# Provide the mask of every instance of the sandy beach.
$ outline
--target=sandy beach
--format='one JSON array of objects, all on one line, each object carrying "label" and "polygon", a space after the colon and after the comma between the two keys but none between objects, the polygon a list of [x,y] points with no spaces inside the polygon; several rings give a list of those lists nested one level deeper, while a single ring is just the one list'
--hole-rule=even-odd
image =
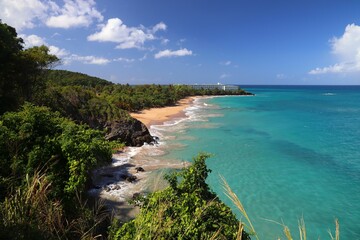
[{"label": "sandy beach", "polygon": [[144,123],[149,129],[151,125],[159,125],[173,118],[178,118],[185,117],[185,113],[184,110],[194,101],[195,97],[189,97],[181,100],[174,106],[165,107],[161,108],[153,108],[144,110],[138,113],[129,113],[132,117],[137,119],[143,123]]},{"label": "sandy beach", "polygon": [[[167,162],[155,161],[140,152],[143,151],[149,151],[153,152],[158,150],[157,146],[144,146],[139,148],[133,147],[128,147],[123,150],[113,155],[113,162],[111,165],[98,169],[93,172],[93,180],[94,188],[90,190],[90,193],[99,197],[104,200],[105,204],[108,205],[118,218],[124,221],[132,219],[138,213],[138,209],[127,203],[135,194],[140,193],[149,186],[148,180],[151,173],[160,169],[170,168],[179,169],[186,167],[188,163],[172,161],[171,163]],[[176,105],[167,107],[146,109],[138,113],[131,113],[131,116],[145,124],[149,129],[151,125],[160,125],[172,119],[185,117],[185,109],[192,104],[196,97],[189,97],[179,101]],[[135,177],[136,180],[130,181],[126,177]],[[136,167],[141,167],[145,171],[138,171]]]}]

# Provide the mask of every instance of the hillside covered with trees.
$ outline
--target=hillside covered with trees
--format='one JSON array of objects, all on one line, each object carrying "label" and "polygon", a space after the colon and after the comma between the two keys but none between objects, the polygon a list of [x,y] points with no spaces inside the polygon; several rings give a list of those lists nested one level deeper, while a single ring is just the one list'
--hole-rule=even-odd
[{"label": "hillside covered with trees", "polygon": [[[137,86],[115,84],[105,80],[83,74],[60,70],[52,70],[59,62],[59,58],[49,53],[47,46],[24,48],[22,39],[18,37],[15,29],[0,21],[0,217],[0,239],[106,239],[111,217],[102,206],[95,203],[86,195],[88,187],[91,183],[90,176],[92,170],[104,165],[110,164],[113,151],[125,145],[139,145],[152,139],[145,126],[129,116],[129,111],[139,111],[146,108],[174,105],[184,97],[197,95],[230,94],[225,92],[192,89],[186,86],[145,85]],[[239,222],[231,212],[208,188],[205,182],[208,171],[202,159],[199,163],[184,172],[183,182],[178,184],[176,174],[169,177],[170,188],[159,194],[171,197],[171,201],[180,196],[185,202],[174,204],[167,214],[170,217],[178,211],[183,212],[178,217],[187,216],[186,221],[182,222],[178,232],[164,234],[159,232],[159,236],[179,237],[187,227],[193,213],[208,208],[206,214],[209,218],[201,224],[191,226],[189,234],[195,232],[200,237],[209,237],[218,231],[223,236],[235,236]],[[137,221],[121,226],[114,223],[110,229],[110,239],[123,239],[126,235],[130,239],[137,235]],[[155,193],[142,201],[143,206],[147,206],[145,214],[155,215],[163,205],[155,206],[152,201],[162,200]],[[144,132],[141,139],[132,140],[130,130]],[[242,90],[233,94],[247,94]],[[106,137],[114,133],[118,134],[112,138]],[[122,132],[125,128],[126,134]]]}]

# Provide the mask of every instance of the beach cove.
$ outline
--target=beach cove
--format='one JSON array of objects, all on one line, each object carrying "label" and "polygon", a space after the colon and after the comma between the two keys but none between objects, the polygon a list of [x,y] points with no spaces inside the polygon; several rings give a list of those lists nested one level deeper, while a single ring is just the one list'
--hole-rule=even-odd
[{"label": "beach cove", "polygon": [[[138,208],[128,204],[128,201],[138,194],[159,189],[164,187],[163,175],[155,176],[154,172],[158,172],[164,169],[180,169],[186,167],[189,163],[185,161],[157,161],[152,158],[155,156],[161,155],[164,153],[161,149],[162,141],[160,138],[160,143],[153,145],[146,144],[141,147],[125,147],[123,150],[113,154],[112,164],[96,170],[93,173],[93,184],[96,187],[90,190],[90,194],[95,195],[104,200],[106,204],[112,208],[116,215],[120,216],[122,220],[129,220],[135,217],[139,210]],[[186,109],[191,107],[196,100],[204,98],[205,97],[188,97],[180,100],[176,105],[167,107],[146,109],[135,113],[129,113],[132,117],[140,121],[149,129],[153,136],[158,136],[151,131],[152,127],[162,125],[167,122],[178,121],[187,118],[186,113]],[[135,176],[134,180],[125,179],[128,176]],[[141,172],[136,168],[141,166]],[[151,183],[148,179],[154,178]]]},{"label": "beach cove", "polygon": [[[359,143],[358,135],[360,112],[358,101],[348,100],[360,97],[356,89],[336,87],[254,87],[246,90],[256,93],[256,97],[231,96],[204,98],[196,98],[180,111],[161,122],[151,125],[143,120],[149,127],[152,135],[160,137],[160,143],[155,146],[146,145],[140,148],[128,148],[125,152],[130,158],[125,164],[131,164],[128,169],[140,179],[135,183],[130,183],[122,188],[128,195],[123,198],[131,198],[133,193],[144,191],[145,192],[156,190],[153,186],[162,187],[164,183],[161,179],[166,169],[181,168],[198,153],[204,151],[214,155],[206,162],[212,171],[208,180],[210,186],[229,207],[236,213],[236,209],[223,193],[219,175],[224,176],[245,207],[261,239],[274,239],[283,235],[281,227],[271,221],[287,224],[295,235],[297,231],[298,220],[303,216],[306,224],[308,235],[315,238],[328,239],[328,229],[334,229],[334,219],[339,218],[342,236],[346,239],[357,239],[360,233],[355,223],[360,214],[360,210],[357,204],[360,194],[358,187],[360,183],[360,174],[359,153],[356,149]],[[144,166],[145,172],[136,173],[135,166]],[[114,155],[117,160],[121,164],[121,155]],[[107,194],[115,192],[111,190]]]}]

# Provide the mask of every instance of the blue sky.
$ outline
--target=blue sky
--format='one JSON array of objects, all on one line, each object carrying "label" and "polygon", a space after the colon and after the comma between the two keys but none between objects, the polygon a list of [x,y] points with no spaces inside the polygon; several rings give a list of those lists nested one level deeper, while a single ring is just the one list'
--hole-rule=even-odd
[{"label": "blue sky", "polygon": [[140,84],[145,83],[185,83],[268,84],[337,84],[360,84],[360,1],[356,0],[281,0],[184,0],[180,1],[158,0],[104,0],[100,1],[88,0],[0,0],[0,20],[16,28],[19,34],[25,41],[27,47],[43,44],[49,45],[51,52],[62,58],[62,64],[56,68],[80,72],[103,78],[118,83]]}]

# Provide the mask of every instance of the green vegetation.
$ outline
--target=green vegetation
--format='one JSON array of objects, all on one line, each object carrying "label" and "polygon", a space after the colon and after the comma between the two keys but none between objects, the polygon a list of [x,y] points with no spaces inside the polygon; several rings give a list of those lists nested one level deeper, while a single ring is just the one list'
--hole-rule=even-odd
[{"label": "green vegetation", "polygon": [[121,228],[117,228],[115,223],[110,231],[110,239],[176,239],[250,239],[249,235],[243,230],[243,224],[237,220],[235,216],[228,207],[218,199],[215,193],[210,190],[206,182],[209,171],[204,161],[210,156],[206,154],[199,154],[190,167],[166,176],[169,186],[163,190],[152,193],[145,197],[136,200],[137,204],[141,206],[141,212],[134,220],[124,224]]},{"label": "green vegetation", "polygon": [[157,85],[154,84],[150,85],[139,85],[135,86],[123,85],[116,85],[106,86],[103,91],[104,96],[108,99],[108,101],[114,104],[120,108],[130,111],[139,111],[143,109],[155,107],[161,107],[175,105],[179,100],[189,96],[219,95],[241,95],[248,94],[244,90],[234,91],[225,91],[217,89],[209,90],[199,89],[201,90],[196,90],[188,86],[184,85]]},{"label": "green vegetation", "polygon": [[[119,147],[119,143],[106,141],[104,137],[104,126],[112,121],[131,119],[127,111],[137,111],[145,108],[172,105],[183,97],[208,93],[193,90],[185,86],[169,86],[151,85],[135,86],[114,84],[105,80],[78,73],[60,70],[50,70],[59,60],[56,56],[49,54],[49,49],[45,46],[24,49],[22,39],[18,37],[15,29],[0,21],[0,185],[0,239],[68,239],[93,238],[99,234],[106,237],[106,227],[103,226],[105,218],[101,206],[93,210],[82,200],[86,195],[87,187],[91,184],[90,174],[93,169],[111,162],[112,148]],[[218,208],[226,209],[225,213],[215,213],[230,221],[236,221],[227,208],[217,200],[210,201],[209,197],[216,196],[206,189],[208,195],[206,199],[202,200],[203,195],[194,195],[184,203],[189,204],[192,199],[197,200],[197,207],[201,208],[203,203],[209,203],[209,209]],[[194,228],[190,231],[200,231],[215,228],[205,223],[203,230]],[[187,222],[183,222],[182,229],[186,226]]]},{"label": "green vegetation", "polygon": [[[109,233],[109,239],[250,239],[248,233],[244,231],[244,224],[238,221],[229,208],[211,191],[206,183],[206,179],[210,170],[206,167],[205,160],[210,156],[203,154],[196,157],[192,166],[167,176],[169,186],[163,190],[152,193],[135,201],[141,208],[140,214],[132,221],[120,224],[115,220],[109,228],[108,215],[102,204],[93,203],[89,204],[84,198],[88,198],[86,191],[91,182],[90,173],[94,169],[111,162],[112,149],[123,146],[119,143],[106,141],[104,137],[107,124],[112,121],[132,120],[127,111],[138,111],[146,108],[173,105],[179,100],[187,96],[202,95],[247,94],[242,89],[237,92],[228,92],[217,90],[195,90],[186,86],[175,86],[147,85],[135,86],[114,84],[105,80],[81,74],[60,70],[50,70],[59,60],[56,56],[49,54],[49,49],[45,46],[24,49],[22,39],[18,37],[15,29],[0,21],[0,239],[105,239]],[[246,218],[249,226],[248,231],[256,236],[255,231],[243,207],[231,189],[227,187],[228,195]],[[300,239],[306,239],[305,224],[300,226]],[[289,229],[284,226],[284,232],[288,239],[292,239]],[[339,240],[339,226],[337,222],[335,236],[331,238]]]},{"label": "green vegetation", "polygon": [[95,114],[94,110],[89,102],[96,103],[100,111],[99,114],[105,113],[110,121],[114,116],[119,116],[114,112],[118,111],[122,117],[125,117],[128,111],[132,112],[154,107],[161,107],[175,105],[181,99],[189,96],[216,95],[239,95],[248,94],[244,90],[232,91],[225,91],[217,89],[209,90],[201,89],[197,90],[185,85],[137,85],[133,86],[129,85],[114,84],[108,81],[78,73],[61,70],[47,70],[47,90],[41,103],[50,100],[50,103],[46,103],[54,109],[66,113],[67,109],[80,108],[88,115],[105,116],[103,115]]},{"label": "green vegetation", "polygon": [[24,50],[22,44],[22,40],[18,38],[15,29],[0,22],[0,161],[0,239],[77,239],[94,236],[100,231],[100,223],[104,220],[100,210],[93,212],[82,199],[86,194],[86,189],[89,184],[91,170],[100,166],[111,162],[112,149],[119,144],[107,142],[104,138],[104,133],[90,128],[86,125],[79,125],[58,112],[53,112],[49,107],[33,105],[47,105],[46,95],[49,90],[48,69],[58,61],[57,57],[49,54],[49,49],[45,46],[35,47]]},{"label": "green vegetation", "polygon": [[15,110],[26,101],[33,101],[44,88],[44,81],[43,70],[55,64],[58,60],[56,56],[48,54],[50,50],[45,46],[35,47],[24,50],[22,44],[23,43],[22,39],[17,37],[16,30],[10,26],[9,26],[0,22],[0,101],[0,114],[11,110]]},{"label": "green vegetation", "polygon": [[80,86],[92,88],[100,88],[104,86],[112,85],[113,83],[110,82],[96,77],[89,76],[85,74],[79,73],[63,70],[50,70],[46,72],[47,76],[47,79],[51,84],[55,84],[61,86]]},{"label": "green vegetation", "polygon": [[199,95],[238,95],[247,94],[244,90],[232,91],[193,89],[185,85],[139,85],[135,86],[115,84],[105,80],[79,73],[75,73],[63,70],[50,70],[51,67],[57,64],[59,60],[56,56],[49,54],[49,50],[46,46],[34,47],[24,50],[22,39],[18,37],[15,29],[0,21],[0,65],[0,114],[9,111],[16,111],[26,101],[38,105],[50,107],[54,111],[59,111],[63,116],[68,117],[79,123],[85,123],[94,128],[101,129],[107,122],[119,119],[131,119],[127,111],[139,111],[146,108],[174,105],[181,99],[185,97]]},{"label": "green vegetation", "polygon": [[[57,237],[55,229],[50,228],[53,224],[60,225],[64,228],[73,228],[66,223],[83,219],[83,215],[89,210],[83,207],[83,202],[76,200],[85,193],[91,170],[104,164],[110,164],[113,144],[105,140],[102,132],[91,129],[87,126],[76,124],[68,119],[61,117],[59,113],[51,112],[47,107],[38,107],[26,103],[19,112],[7,112],[0,119],[0,202],[0,217],[3,219],[0,234],[4,234],[5,239],[30,239],[31,234],[35,234],[33,240],[43,235],[45,239]],[[80,235],[65,231],[65,238],[72,236],[76,239]],[[42,225],[49,224],[48,229]],[[54,223],[50,221],[59,221]]]},{"label": "green vegetation", "polygon": [[52,184],[45,174],[40,174],[36,171],[31,178],[27,176],[24,184],[10,195],[1,203],[0,214],[1,219],[0,224],[0,239],[25,239],[29,240],[50,239],[93,239],[99,232],[107,217],[105,210],[101,205],[96,207],[92,210],[79,198],[74,199],[72,204],[73,208],[71,214],[67,213],[64,209],[61,201],[50,197],[52,189]]},{"label": "green vegetation", "polygon": [[94,128],[99,129],[103,129],[103,126],[108,122],[120,119],[130,119],[130,116],[127,111],[117,107],[106,99],[98,95],[95,89],[91,88],[86,88],[79,86],[53,86],[47,88],[43,95],[43,99],[38,104],[44,103],[54,111],[58,111],[64,116],[68,117],[79,123],[85,123]]},{"label": "green vegetation", "polygon": [[[71,121],[60,116],[58,113],[52,112],[47,107],[37,107],[30,104],[25,104],[20,112],[9,112],[3,115],[0,119],[0,150],[1,177],[0,185],[2,190],[0,196],[4,196],[6,186],[16,187],[20,186],[25,176],[33,173],[37,170],[44,169],[52,183],[53,193],[55,197],[64,197],[69,198],[74,197],[76,192],[83,192],[88,176],[89,171],[100,164],[110,163],[111,157],[111,144],[104,140],[102,132],[91,129],[84,125],[78,125]],[[9,182],[10,180],[12,184],[5,184]]]}]

